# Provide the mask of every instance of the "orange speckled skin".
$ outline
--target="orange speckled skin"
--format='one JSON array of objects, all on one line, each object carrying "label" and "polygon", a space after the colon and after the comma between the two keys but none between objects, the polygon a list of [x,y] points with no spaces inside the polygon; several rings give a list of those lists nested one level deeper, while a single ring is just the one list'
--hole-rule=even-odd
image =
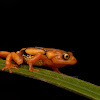
[{"label": "orange speckled skin", "polygon": [[[2,70],[2,71],[6,69],[8,69],[11,74],[12,72],[11,68],[19,69],[17,68],[18,66],[19,65],[23,63],[23,61],[27,63],[29,66],[29,71],[31,72],[35,71],[39,71],[38,69],[34,69],[33,66],[33,65],[38,66],[43,66],[50,67],[54,70],[52,71],[55,71],[59,73],[61,72],[57,69],[60,68],[61,68],[67,65],[73,65],[77,63],[77,59],[75,58],[71,52],[67,52],[59,49],[50,48],[36,47],[31,47],[27,48],[22,48],[19,52],[18,50],[15,54],[15,52],[10,52],[12,53],[5,51],[0,51],[0,57],[2,57],[6,58],[5,66]],[[18,64],[13,64],[11,63],[12,59]]]}]

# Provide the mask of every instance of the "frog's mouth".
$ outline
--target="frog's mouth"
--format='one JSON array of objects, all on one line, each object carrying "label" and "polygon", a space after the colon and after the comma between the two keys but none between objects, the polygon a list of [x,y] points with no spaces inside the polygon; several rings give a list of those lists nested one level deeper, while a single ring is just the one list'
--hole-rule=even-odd
[{"label": "frog's mouth", "polygon": [[77,59],[73,56],[72,58],[71,56],[71,60],[70,58],[67,63],[70,65],[73,65],[77,63]]}]

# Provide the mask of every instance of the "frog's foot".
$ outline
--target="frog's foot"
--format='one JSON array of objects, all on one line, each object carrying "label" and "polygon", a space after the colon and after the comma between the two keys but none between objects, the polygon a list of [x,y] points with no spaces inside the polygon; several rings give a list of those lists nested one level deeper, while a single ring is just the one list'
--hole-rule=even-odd
[{"label": "frog's foot", "polygon": [[13,63],[7,65],[7,63],[4,68],[0,69],[3,71],[6,69],[10,70],[9,71],[9,73],[13,73],[12,72],[11,68],[18,69],[17,67],[19,66],[16,64],[11,64]]},{"label": "frog's foot", "polygon": [[53,71],[57,72],[58,73],[62,74],[59,70],[58,68],[54,67],[52,67]]},{"label": "frog's foot", "polygon": [[0,60],[3,60],[1,57]]},{"label": "frog's foot", "polygon": [[39,70],[38,69],[30,68],[29,69],[30,72],[37,71],[38,73]]}]

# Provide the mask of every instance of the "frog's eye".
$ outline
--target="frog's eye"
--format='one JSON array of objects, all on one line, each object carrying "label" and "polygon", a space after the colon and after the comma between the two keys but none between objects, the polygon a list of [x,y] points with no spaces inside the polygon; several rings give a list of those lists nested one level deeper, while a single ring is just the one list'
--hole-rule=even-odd
[{"label": "frog's eye", "polygon": [[63,58],[64,60],[68,60],[69,58],[69,54],[67,53],[63,53]]}]

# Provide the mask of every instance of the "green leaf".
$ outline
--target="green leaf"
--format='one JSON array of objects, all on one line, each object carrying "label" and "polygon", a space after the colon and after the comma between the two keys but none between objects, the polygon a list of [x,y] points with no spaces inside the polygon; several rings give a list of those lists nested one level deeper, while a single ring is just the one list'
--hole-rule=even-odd
[{"label": "green leaf", "polygon": [[[41,80],[45,82],[49,83],[64,89],[71,91],[75,93],[79,93],[77,94],[82,95],[92,99],[99,100],[100,100],[100,87],[98,86],[85,81],[72,77],[67,75],[61,74],[48,70],[36,67],[33,68],[39,69],[39,72],[33,71],[34,72],[29,72],[28,67],[28,65],[24,65],[24,63],[22,66],[21,64],[17,70],[16,69],[12,69],[13,73],[19,74],[30,78]],[[0,69],[2,69],[5,65],[5,60],[0,60]]]}]

